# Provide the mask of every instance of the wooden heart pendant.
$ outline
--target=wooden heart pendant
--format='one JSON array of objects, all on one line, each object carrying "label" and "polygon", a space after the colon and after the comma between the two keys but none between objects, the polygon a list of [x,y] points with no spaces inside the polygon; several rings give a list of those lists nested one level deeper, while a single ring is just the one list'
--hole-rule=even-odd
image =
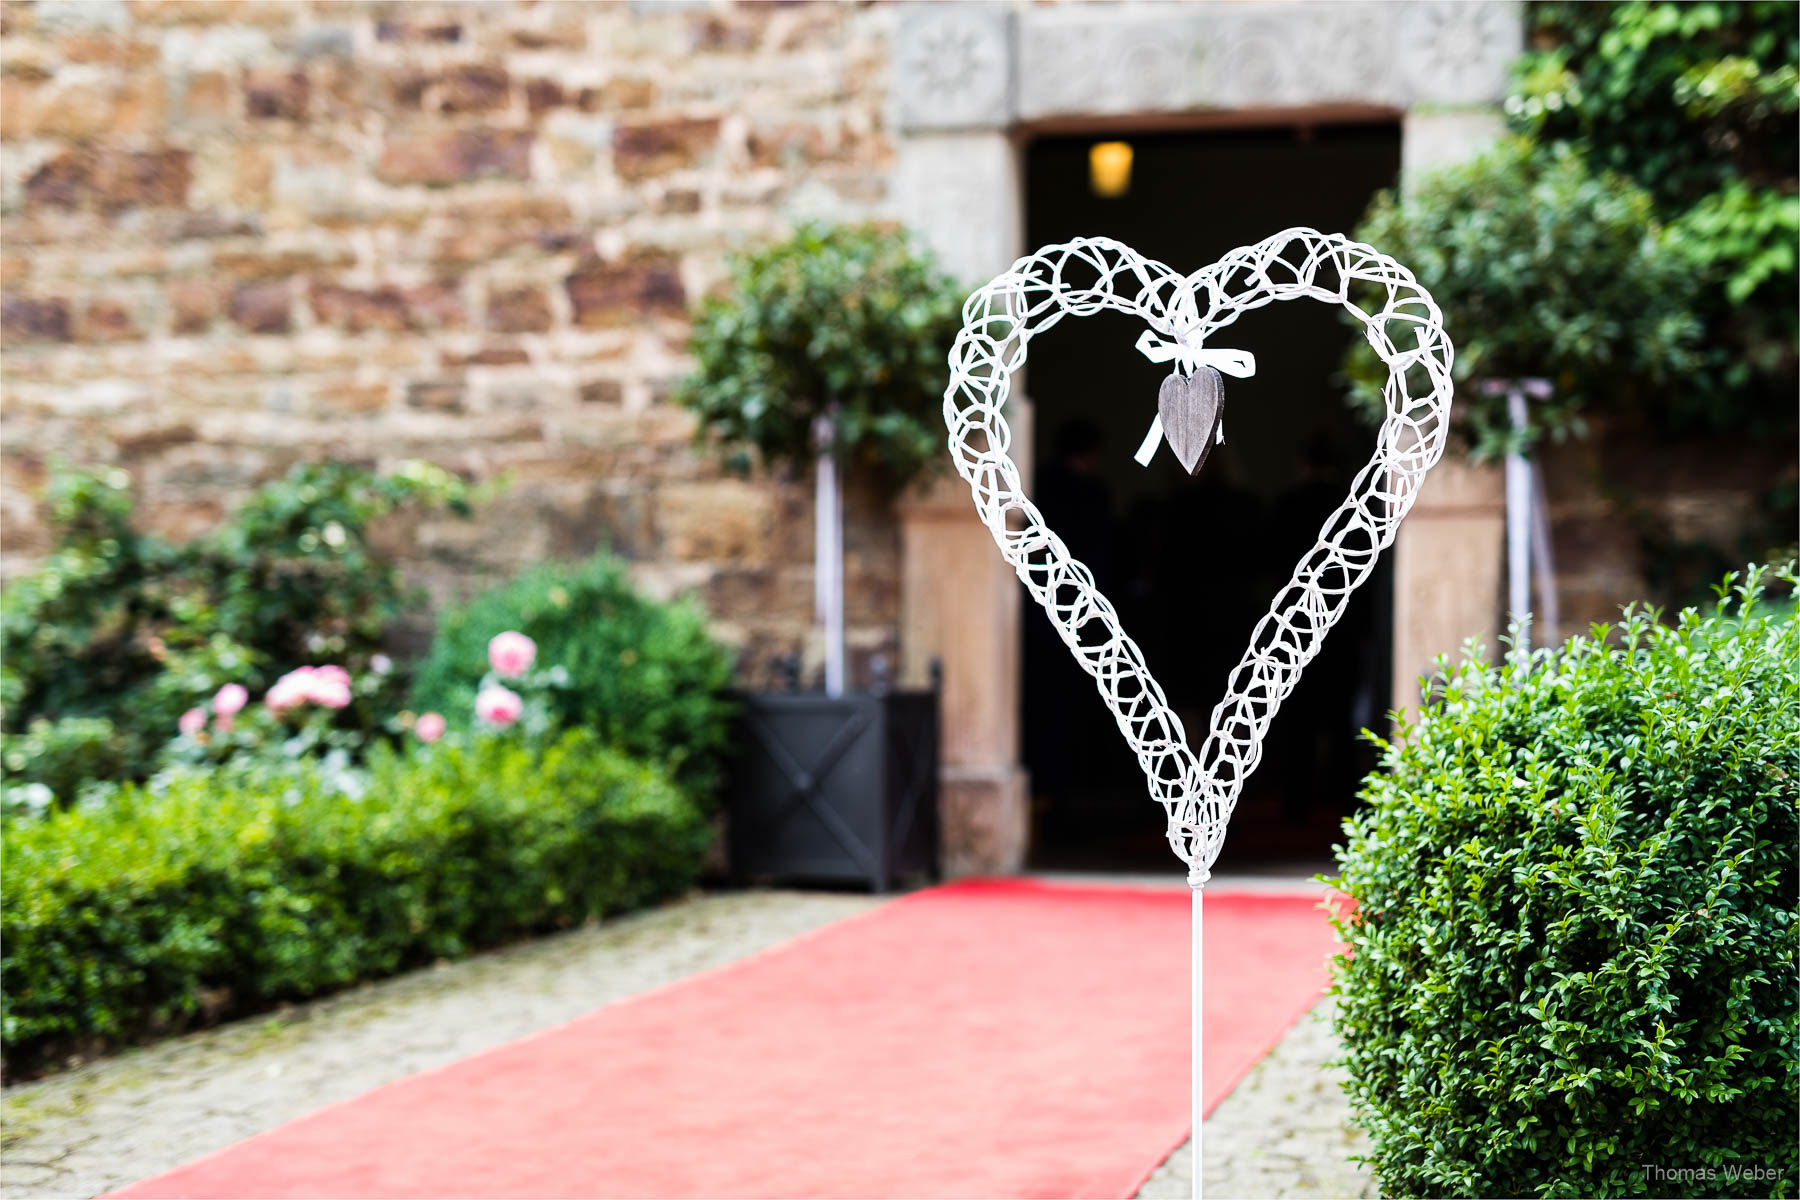
[{"label": "wooden heart pendant", "polygon": [[1159,391],[1158,408],[1163,435],[1185,469],[1192,475],[1198,474],[1214,444],[1218,441],[1223,402],[1223,379],[1218,369],[1202,365],[1190,376],[1183,376],[1178,369],[1164,380]]}]

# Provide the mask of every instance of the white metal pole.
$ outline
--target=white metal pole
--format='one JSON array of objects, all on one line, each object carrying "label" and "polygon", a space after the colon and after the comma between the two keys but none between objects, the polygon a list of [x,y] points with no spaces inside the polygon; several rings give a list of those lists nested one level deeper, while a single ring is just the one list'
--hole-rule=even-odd
[{"label": "white metal pole", "polygon": [[1534,624],[1549,645],[1560,636],[1560,612],[1556,587],[1554,559],[1548,515],[1549,510],[1542,463],[1534,459],[1531,464],[1532,488],[1532,522],[1531,555],[1537,598],[1537,606]]},{"label": "white metal pole", "polygon": [[835,697],[843,694],[846,683],[844,552],[843,545],[843,491],[834,453],[830,471],[831,485],[830,493],[831,521],[831,594],[826,616],[826,694]]},{"label": "white metal pole", "polygon": [[829,499],[833,468],[830,452],[830,433],[827,419],[821,416],[814,419],[813,440],[815,451],[815,528],[814,532],[815,602],[814,620],[824,626],[829,608],[830,579],[829,546],[831,542],[831,514]]},{"label": "white metal pole", "polygon": [[1192,1034],[1191,1048],[1192,1132],[1193,1161],[1192,1172],[1192,1193],[1195,1200],[1202,1200],[1204,1189],[1202,1178],[1203,1064],[1202,1016],[1203,1008],[1203,917],[1202,886],[1196,884],[1192,889],[1192,910],[1191,925],[1192,985],[1191,1008]]},{"label": "white metal pole", "polygon": [[817,449],[815,504],[815,533],[816,609],[825,631],[825,692],[830,697],[842,696],[845,682],[842,492],[837,466],[835,440],[837,412],[836,404],[814,421],[814,438]]},{"label": "white metal pole", "polygon": [[[1509,453],[1505,463],[1507,545],[1508,551],[1508,599],[1509,615],[1516,620],[1526,617],[1530,609],[1530,553],[1532,522],[1532,475],[1530,462],[1521,454]],[[1507,399],[1509,419],[1515,432],[1523,431],[1527,423],[1526,395],[1517,380],[1508,382]],[[1520,631],[1522,645],[1529,646],[1529,628]]]}]

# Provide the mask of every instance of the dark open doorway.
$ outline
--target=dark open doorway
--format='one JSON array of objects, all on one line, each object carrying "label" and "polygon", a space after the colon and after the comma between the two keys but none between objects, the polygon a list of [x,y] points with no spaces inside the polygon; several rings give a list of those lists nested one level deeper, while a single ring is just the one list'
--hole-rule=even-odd
[{"label": "dark open doorway", "polygon": [[[1132,457],[1154,414],[1158,386],[1169,371],[1135,352],[1140,323],[1112,312],[1064,322],[1032,343],[1026,388],[1035,405],[1033,499],[1118,608],[1198,749],[1214,706],[1256,623],[1373,448],[1374,435],[1350,416],[1334,372],[1353,332],[1336,307],[1302,303],[1273,305],[1246,315],[1210,341],[1256,354],[1256,376],[1226,381],[1225,441],[1191,480],[1165,446],[1147,469]],[[1035,247],[1079,236],[1109,235],[1185,273],[1292,225],[1349,232],[1376,190],[1394,185],[1399,173],[1400,126],[1390,122],[1146,134],[1042,137],[1026,149],[1026,243]],[[1357,734],[1379,724],[1388,706],[1392,589],[1385,565],[1357,596],[1271,727],[1262,765],[1246,786],[1219,866],[1227,868],[1325,860],[1372,756]],[[1174,870],[1161,815],[1105,707],[1035,604],[1027,603],[1024,625],[1023,741],[1033,791],[1033,862],[1042,869]],[[1103,141],[1130,146],[1130,186],[1112,197],[1098,174],[1120,151],[1091,153]]]}]

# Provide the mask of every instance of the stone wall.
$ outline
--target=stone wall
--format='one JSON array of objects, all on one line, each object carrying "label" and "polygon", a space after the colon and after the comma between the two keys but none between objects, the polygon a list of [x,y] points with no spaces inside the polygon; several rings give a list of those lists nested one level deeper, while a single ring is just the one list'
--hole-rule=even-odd
[{"label": "stone wall", "polygon": [[[1672,621],[1684,605],[1709,602],[1722,575],[1752,562],[1779,563],[1794,553],[1793,493],[1798,469],[1790,446],[1780,441],[1757,442],[1739,435],[1674,438],[1616,414],[1590,417],[1587,437],[1543,449],[1541,460],[1548,512],[1556,605],[1555,618],[1534,580],[1532,599],[1534,645],[1553,644],[1618,620],[1623,604],[1651,603]],[[1416,677],[1431,672],[1434,657],[1457,650],[1430,628],[1441,613],[1466,609],[1483,615],[1461,622],[1456,638],[1478,637],[1495,655],[1507,620],[1506,504],[1503,471],[1498,464],[1474,466],[1455,449],[1433,471],[1407,524],[1414,541],[1397,546],[1397,560],[1414,581],[1395,595],[1395,704],[1404,706],[1417,700]]]},{"label": "stone wall", "polygon": [[[53,460],[123,464],[141,487],[147,524],[177,539],[200,533],[259,482],[304,459],[332,455],[380,466],[419,456],[507,489],[472,520],[398,520],[383,535],[438,603],[539,560],[614,546],[657,593],[696,589],[759,685],[773,656],[803,647],[816,670],[821,648],[811,630],[811,501],[805,480],[727,477],[692,445],[692,422],[664,399],[684,367],[685,309],[721,277],[724,252],[777,235],[799,218],[901,217],[965,279],[984,279],[1023,250],[1017,146],[1036,132],[1401,115],[1405,172],[1467,157],[1500,131],[1497,103],[1523,32],[1518,4],[1494,2],[1192,4],[338,3],[0,0],[0,575],[17,573],[48,546],[36,496]],[[1026,837],[1025,781],[1017,766],[1017,584],[956,486],[908,507],[909,573],[903,588],[897,525],[883,497],[851,494],[847,542],[853,677],[881,652],[920,678],[931,655],[945,658],[947,861],[983,871],[1017,867]],[[1551,457],[1549,472],[1565,633],[1660,588],[1669,544],[1735,542],[1761,491],[1793,471],[1790,447],[1671,447],[1613,429]],[[1503,584],[1497,478],[1444,468],[1401,534],[1396,612],[1396,700],[1432,655],[1496,624]]]},{"label": "stone wall", "polygon": [[[470,523],[449,518],[398,524],[385,534],[437,601],[535,561],[615,546],[657,592],[697,588],[757,683],[769,656],[811,643],[811,499],[805,480],[731,479],[691,446],[692,420],[664,400],[683,368],[686,306],[719,280],[725,251],[768,238],[799,218],[857,219],[885,211],[893,149],[884,127],[888,10],[845,5],[171,3],[45,0],[0,8],[0,230],[4,315],[0,568],[16,573],[48,544],[35,497],[53,460],[122,464],[139,484],[148,525],[176,539],[201,533],[250,488],[302,459],[329,455],[382,466],[418,456],[507,489]],[[851,495],[848,574],[853,659],[897,652],[898,534],[881,497]]]},{"label": "stone wall", "polygon": [[1558,638],[1586,633],[1593,622],[1617,623],[1620,605],[1640,600],[1661,606],[1671,620],[1682,605],[1712,599],[1711,588],[1726,570],[1740,570],[1751,560],[1771,562],[1792,551],[1795,537],[1792,509],[1796,464],[1792,446],[1781,440],[1756,441],[1742,436],[1671,439],[1617,417],[1594,420],[1590,437],[1548,450],[1543,461],[1559,602]]}]

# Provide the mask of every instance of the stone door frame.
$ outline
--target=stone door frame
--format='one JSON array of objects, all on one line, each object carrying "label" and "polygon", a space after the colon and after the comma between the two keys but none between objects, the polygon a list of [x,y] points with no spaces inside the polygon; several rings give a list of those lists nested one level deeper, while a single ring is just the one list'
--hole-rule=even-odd
[{"label": "stone door frame", "polygon": [[[896,132],[896,216],[921,235],[959,279],[983,283],[1024,253],[1021,150],[1029,138],[1047,133],[1167,130],[1395,119],[1402,125],[1402,175],[1471,156],[1498,136],[1509,65],[1523,44],[1522,6],[1512,0],[1301,0],[1291,3],[1225,1],[1199,4],[1073,3],[1051,6],[991,3],[913,3],[898,7],[891,57],[891,124]],[[918,679],[934,657],[944,668],[943,856],[946,873],[1015,872],[1023,867],[1030,827],[1028,782],[1019,761],[1019,585],[978,520],[964,488],[952,478],[902,503],[902,638],[907,674]],[[1503,500],[1496,474],[1445,462],[1432,476],[1395,544],[1393,697],[1399,704],[1434,656],[1496,626]],[[1029,402],[1017,400],[1015,455],[1030,453]]]}]

